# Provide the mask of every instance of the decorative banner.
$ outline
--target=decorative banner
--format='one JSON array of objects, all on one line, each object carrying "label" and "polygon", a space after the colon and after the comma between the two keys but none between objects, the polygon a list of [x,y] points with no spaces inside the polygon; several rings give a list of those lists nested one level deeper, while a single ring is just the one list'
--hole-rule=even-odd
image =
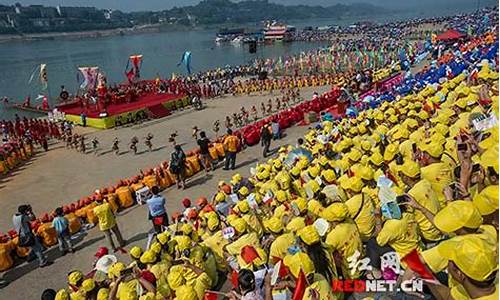
[{"label": "decorative banner", "polygon": [[47,65],[45,64],[41,64],[40,67],[40,80],[42,84],[43,88],[43,89],[47,89],[48,84],[47,69],[46,70]]},{"label": "decorative banner", "polygon": [[142,61],[143,55],[133,55],[129,58],[131,62],[132,62],[135,75],[135,79],[141,78],[140,77],[140,68],[142,64]]},{"label": "decorative banner", "polygon": [[83,89],[92,90],[96,88],[97,80],[99,72],[99,68],[97,67],[79,67],[78,69],[81,73],[83,77],[83,81],[80,85],[80,88]]},{"label": "decorative banner", "polygon": [[[125,74],[129,82],[130,83],[134,81],[136,79],[140,78],[140,67],[141,69],[143,55],[130,55],[128,62],[127,60],[127,65],[125,70]],[[128,70],[130,63],[132,63],[132,69]]]}]

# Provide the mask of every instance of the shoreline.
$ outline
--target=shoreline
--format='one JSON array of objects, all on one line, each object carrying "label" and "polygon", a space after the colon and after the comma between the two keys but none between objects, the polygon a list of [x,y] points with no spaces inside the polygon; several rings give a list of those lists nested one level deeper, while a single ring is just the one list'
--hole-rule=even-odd
[{"label": "shoreline", "polygon": [[0,43],[3,43],[19,41],[33,41],[48,40],[69,39],[92,38],[106,37],[124,35],[130,35],[146,33],[153,33],[162,31],[160,24],[156,25],[152,25],[144,26],[133,28],[121,28],[101,30],[66,32],[33,33],[30,34],[16,35],[11,34],[7,35],[0,35]]}]

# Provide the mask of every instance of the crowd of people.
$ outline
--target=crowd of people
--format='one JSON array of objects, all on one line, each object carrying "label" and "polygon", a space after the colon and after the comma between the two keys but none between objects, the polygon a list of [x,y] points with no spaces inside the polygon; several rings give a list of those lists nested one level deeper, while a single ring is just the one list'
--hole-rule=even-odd
[{"label": "crowd of people", "polygon": [[[440,76],[437,72],[439,65],[425,69],[412,79],[423,81],[409,92],[379,101],[348,118],[318,123],[293,145],[281,147],[275,157],[257,166],[248,178],[236,173],[229,182],[220,181],[212,197],[201,197],[194,202],[187,198],[182,200],[183,210],[167,215],[164,200],[157,187],[153,187],[153,197],[146,201],[156,236],[146,248],[135,246],[129,249],[130,262],[119,261],[104,248],[98,250],[91,272],[71,271],[68,276],[68,288],[50,292],[57,299],[213,299],[221,294],[230,299],[344,299],[354,291],[347,281],[358,280],[422,281],[422,289],[389,291],[390,297],[433,297],[437,299],[498,299],[498,245],[498,63],[498,36],[491,42],[486,38],[465,43],[463,53],[454,52],[453,59],[438,64],[448,66],[454,62],[468,61],[456,73]],[[116,225],[111,204],[97,196],[97,205],[94,209],[101,229],[110,237],[110,230],[116,235],[119,246],[110,241],[114,251],[126,245]],[[238,139],[225,139],[226,150],[237,151]],[[233,286],[232,291],[217,292],[228,279]],[[231,160],[226,158],[226,169],[234,169]],[[471,49],[467,43],[476,43]],[[365,296],[376,297],[375,292]]]},{"label": "crowd of people", "polygon": [[61,131],[56,123],[48,120],[21,118],[16,114],[15,120],[0,120],[1,135],[0,154],[0,173],[5,174],[17,167],[21,161],[26,160],[34,154],[34,148],[37,144],[46,151],[48,151],[49,143],[50,139],[62,139]]},{"label": "crowd of people", "polygon": [[[236,173],[229,182],[220,181],[211,197],[201,197],[194,202],[186,198],[180,201],[184,210],[168,214],[158,184],[151,187],[152,197],[146,201],[155,236],[146,247],[135,246],[126,250],[127,242],[117,225],[111,190],[94,194],[92,213],[113,251],[129,252],[130,260],[121,262],[104,247],[99,249],[88,273],[78,270],[69,271],[67,278],[68,287],[57,291],[46,289],[44,299],[167,299],[190,300],[213,299],[221,295],[230,299],[345,299],[354,291],[348,284],[354,280],[422,281],[422,289],[413,291],[395,290],[389,292],[391,297],[432,297],[436,299],[498,299],[498,116],[498,25],[487,35],[444,48],[439,60],[385,93],[375,94],[369,104],[356,109],[347,118],[319,122],[293,145],[281,147],[276,156],[255,167],[248,178]],[[47,121],[34,120],[2,122],[3,133],[9,140],[29,137],[43,145],[43,137],[64,138],[68,147],[77,147],[85,138],[73,135],[69,123],[58,126]],[[42,246],[30,227],[35,217],[29,205],[22,205],[13,218],[19,245],[31,248],[42,268],[48,265]],[[148,177],[165,178],[167,171],[175,175],[178,188],[185,188],[186,156],[173,136],[174,151],[169,162],[127,183],[120,182],[119,187],[131,186]],[[234,170],[236,157],[241,142],[231,128],[258,114],[254,105],[248,112],[243,107],[234,120],[226,118],[227,133],[222,142],[226,154],[224,170]],[[65,206],[55,210],[51,224],[55,228],[61,252],[74,252],[69,235],[70,220],[65,219]],[[205,82],[231,80],[238,70],[228,68],[223,71],[196,75],[197,79],[182,79],[174,88],[195,87],[198,81]],[[372,82],[372,75],[363,69],[345,73],[343,82],[332,82],[360,92],[362,84]],[[212,169],[206,134],[196,135],[205,170]],[[287,88],[291,99],[302,82],[283,78],[284,86],[268,80],[269,90]],[[260,131],[266,157],[273,130],[269,123]],[[263,116],[274,110],[271,99],[260,111]],[[232,284],[231,290],[219,291],[227,280]],[[148,134],[145,139],[150,150],[153,136]],[[112,150],[119,152],[119,140],[115,139]],[[335,78],[321,73],[316,80]],[[452,17],[434,21],[459,22]],[[390,30],[380,27],[381,34],[391,35]],[[406,25],[419,26],[421,21],[411,21]],[[275,102],[278,111],[286,101]],[[468,19],[478,31],[483,27]],[[243,69],[239,72],[253,72],[260,69]],[[130,144],[136,146],[139,140],[133,138]]]}]

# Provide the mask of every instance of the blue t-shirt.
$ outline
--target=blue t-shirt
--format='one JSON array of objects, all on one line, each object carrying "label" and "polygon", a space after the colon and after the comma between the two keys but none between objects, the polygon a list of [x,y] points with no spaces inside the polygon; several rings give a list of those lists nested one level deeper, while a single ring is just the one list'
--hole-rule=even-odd
[{"label": "blue t-shirt", "polygon": [[156,217],[166,213],[165,208],[165,198],[159,195],[155,195],[146,202],[148,206],[149,210],[150,213],[152,217]]},{"label": "blue t-shirt", "polygon": [[66,230],[68,226],[68,222],[66,218],[61,216],[58,216],[53,219],[52,225],[58,233],[62,233]]}]

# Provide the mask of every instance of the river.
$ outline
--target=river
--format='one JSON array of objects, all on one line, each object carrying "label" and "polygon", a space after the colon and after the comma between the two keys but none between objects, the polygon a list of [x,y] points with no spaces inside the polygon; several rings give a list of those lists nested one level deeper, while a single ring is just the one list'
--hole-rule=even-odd
[{"label": "river", "polygon": [[[124,82],[125,78],[124,73],[129,55],[140,54],[144,55],[141,73],[141,78],[153,78],[159,75],[163,78],[170,78],[172,73],[183,73],[185,69],[176,66],[184,51],[192,51],[192,68],[194,72],[226,65],[234,65],[246,63],[256,58],[272,57],[291,54],[328,45],[324,43],[308,43],[304,42],[284,43],[276,43],[272,45],[259,46],[257,54],[249,54],[247,45],[236,46],[229,44],[218,45],[214,44],[215,30],[196,30],[198,31],[166,32],[97,38],[26,41],[0,43],[0,97],[5,95],[17,102],[21,102],[27,95],[31,95],[33,105],[38,104],[33,100],[42,91],[38,78],[38,69],[32,83],[28,84],[30,75],[42,63],[47,64],[50,96],[54,98],[59,94],[60,86],[64,85],[71,93],[75,93],[78,85],[77,80],[77,66],[98,66],[106,75],[110,83]],[[315,26],[330,25],[344,25],[359,21],[358,19],[331,20],[322,19],[290,22],[290,24],[301,28],[307,25]],[[11,119],[15,114],[33,116],[32,114],[4,108],[0,104],[0,119]],[[379,22],[416,16],[411,14],[404,15],[400,14],[367,18]]]}]

